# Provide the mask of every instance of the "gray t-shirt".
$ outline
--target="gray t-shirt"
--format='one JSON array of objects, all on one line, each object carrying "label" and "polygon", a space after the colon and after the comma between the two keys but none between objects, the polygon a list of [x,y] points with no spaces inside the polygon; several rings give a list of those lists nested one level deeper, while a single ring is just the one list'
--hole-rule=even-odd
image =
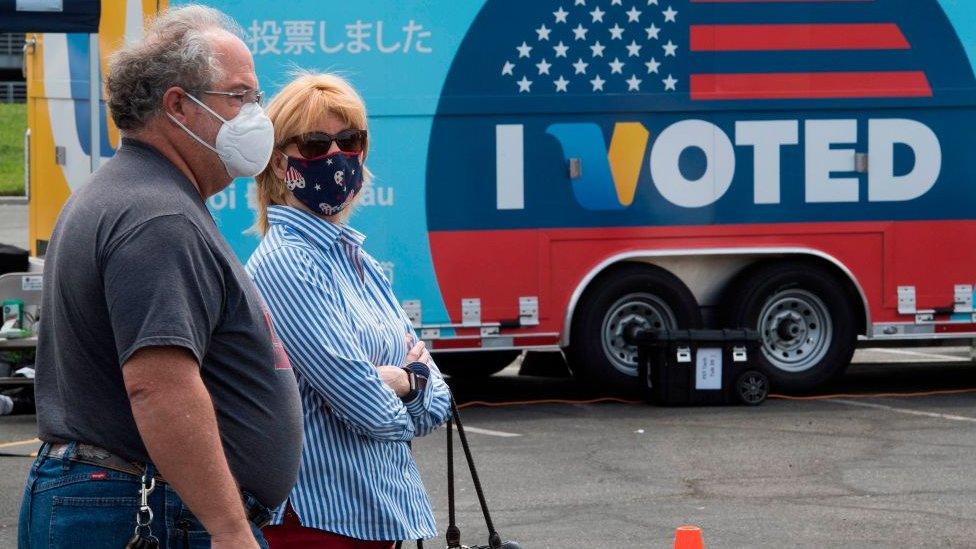
[{"label": "gray t-shirt", "polygon": [[302,445],[302,416],[297,384],[283,347],[274,335],[266,307],[246,272],[220,233],[196,188],[175,166],[153,148],[136,140],[124,139],[117,155],[94,174],[90,182],[71,196],[59,217],[47,252],[36,371],[36,394],[40,439],[49,442],[76,441],[96,445],[133,461],[148,462],[149,458],[134,421],[122,376],[122,365],[140,348],[151,346],[178,346],[188,349],[201,364],[201,377],[211,396],[230,469],[241,487],[272,508],[285,500],[296,479]]}]

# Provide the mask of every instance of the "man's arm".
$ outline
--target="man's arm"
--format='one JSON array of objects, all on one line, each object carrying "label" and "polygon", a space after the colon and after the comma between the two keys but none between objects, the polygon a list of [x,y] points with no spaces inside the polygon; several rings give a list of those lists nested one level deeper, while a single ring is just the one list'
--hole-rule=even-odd
[{"label": "man's arm", "polygon": [[238,486],[230,471],[222,446],[211,398],[201,379],[198,363],[188,350],[178,347],[146,347],[135,352],[123,366],[124,381],[139,432],[153,462],[211,535],[213,547],[258,547],[245,514]]}]

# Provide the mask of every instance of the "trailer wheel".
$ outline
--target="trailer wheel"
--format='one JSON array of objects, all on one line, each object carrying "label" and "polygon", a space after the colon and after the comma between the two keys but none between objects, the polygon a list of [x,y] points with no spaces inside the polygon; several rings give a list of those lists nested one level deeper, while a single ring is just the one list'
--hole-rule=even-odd
[{"label": "trailer wheel", "polygon": [[835,276],[814,264],[806,262],[778,263],[766,264],[744,273],[726,294],[730,305],[729,327],[748,327],[758,330],[762,338],[762,351],[759,357],[774,389],[793,391],[808,391],[833,380],[844,372],[854,352],[856,337],[855,309],[851,302],[853,297]]},{"label": "trailer wheel", "polygon": [[588,385],[613,393],[632,393],[637,390],[637,348],[624,342],[624,334],[627,328],[634,325],[657,329],[694,328],[701,326],[701,316],[697,301],[685,285],[672,274],[656,267],[640,264],[626,264],[598,277],[586,291],[575,312],[568,355],[570,367],[577,378]]},{"label": "trailer wheel", "polygon": [[477,351],[475,352],[468,352],[438,353],[433,356],[434,360],[441,372],[455,378],[464,379],[487,377],[499,372],[508,366],[520,355],[522,351]]}]

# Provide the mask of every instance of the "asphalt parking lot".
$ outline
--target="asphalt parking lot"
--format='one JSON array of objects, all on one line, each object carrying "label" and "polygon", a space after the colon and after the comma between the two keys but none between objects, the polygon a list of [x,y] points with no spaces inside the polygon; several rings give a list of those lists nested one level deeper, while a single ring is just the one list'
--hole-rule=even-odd
[{"label": "asphalt parking lot", "polygon": [[[771,399],[758,408],[659,408],[641,404],[560,402],[491,407],[474,404],[462,411],[496,525],[504,537],[519,540],[525,548],[602,547],[670,547],[674,527],[688,523],[700,525],[709,548],[786,547],[976,547],[976,366],[968,360],[969,348],[861,350],[848,375],[826,394],[803,400]],[[460,403],[550,400],[587,400],[596,397],[567,379],[518,377],[512,369],[489,379],[452,383]],[[0,547],[13,547],[20,492],[30,457],[0,457]],[[441,534],[447,524],[444,431],[416,442],[415,451],[436,508]],[[469,479],[458,479],[459,520],[465,544],[486,543],[485,529]],[[37,443],[10,444],[35,437],[33,416],[0,418],[0,452],[29,453]],[[876,396],[880,393],[924,393],[919,396]],[[456,445],[458,471],[463,472],[460,450]],[[427,546],[443,546],[443,538]]]}]

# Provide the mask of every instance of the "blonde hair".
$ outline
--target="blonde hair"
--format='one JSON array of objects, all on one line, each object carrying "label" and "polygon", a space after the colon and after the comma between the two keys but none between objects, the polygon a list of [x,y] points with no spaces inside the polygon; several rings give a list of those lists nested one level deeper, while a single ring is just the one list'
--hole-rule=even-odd
[{"label": "blonde hair", "polygon": [[[282,150],[277,146],[288,138],[317,130],[316,124],[325,112],[333,115],[352,128],[367,130],[367,116],[364,102],[348,81],[338,75],[327,73],[301,72],[276,95],[266,108],[266,112],[274,127],[276,152]],[[255,178],[257,185],[257,212],[255,225],[251,229],[263,237],[269,229],[267,210],[270,205],[283,205],[289,192],[284,182],[274,173],[273,161]],[[369,183],[370,171],[363,165],[364,185]],[[341,220],[347,218],[353,205],[349,205],[340,215]],[[364,164],[368,149],[368,141],[363,150]]]}]

